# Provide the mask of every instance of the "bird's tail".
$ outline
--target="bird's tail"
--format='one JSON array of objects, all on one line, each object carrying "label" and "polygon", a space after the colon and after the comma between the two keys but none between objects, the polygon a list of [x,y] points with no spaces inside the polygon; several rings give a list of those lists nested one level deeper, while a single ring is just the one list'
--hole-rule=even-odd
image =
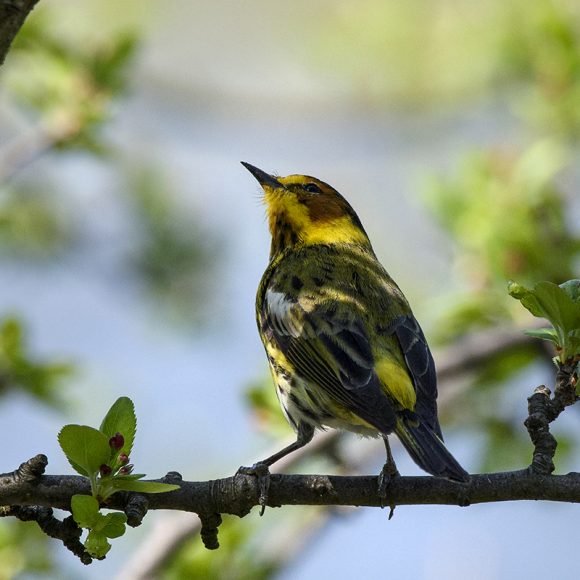
[{"label": "bird's tail", "polygon": [[469,475],[459,464],[446,448],[441,440],[427,425],[420,421],[416,422],[410,422],[400,417],[395,428],[395,432],[401,442],[418,466],[430,474],[462,482],[469,481]]}]

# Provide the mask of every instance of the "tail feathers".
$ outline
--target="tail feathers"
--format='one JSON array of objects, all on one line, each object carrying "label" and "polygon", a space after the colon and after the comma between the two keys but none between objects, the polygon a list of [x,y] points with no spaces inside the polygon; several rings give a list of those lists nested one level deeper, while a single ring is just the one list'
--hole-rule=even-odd
[{"label": "tail feathers", "polygon": [[446,448],[441,440],[428,426],[421,422],[415,425],[410,424],[403,419],[398,419],[395,432],[401,442],[418,466],[430,474],[462,482],[469,481],[469,475],[459,464]]}]

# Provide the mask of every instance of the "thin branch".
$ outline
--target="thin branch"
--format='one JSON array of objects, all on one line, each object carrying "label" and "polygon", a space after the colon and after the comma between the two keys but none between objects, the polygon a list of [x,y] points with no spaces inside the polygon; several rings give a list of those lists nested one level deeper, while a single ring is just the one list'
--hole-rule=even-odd
[{"label": "thin branch", "polygon": [[555,468],[553,460],[558,442],[550,432],[549,425],[564,411],[566,407],[574,404],[578,399],[576,394],[577,370],[576,363],[560,364],[557,374],[554,398],[550,397],[551,393],[550,389],[543,385],[535,389],[534,394],[528,398],[528,418],[524,422],[534,446],[533,458],[531,468],[535,473],[547,475],[553,472]]},{"label": "thin branch", "polygon": [[0,66],[4,63],[6,56],[15,37],[29,14],[38,2],[38,0],[0,0]]}]

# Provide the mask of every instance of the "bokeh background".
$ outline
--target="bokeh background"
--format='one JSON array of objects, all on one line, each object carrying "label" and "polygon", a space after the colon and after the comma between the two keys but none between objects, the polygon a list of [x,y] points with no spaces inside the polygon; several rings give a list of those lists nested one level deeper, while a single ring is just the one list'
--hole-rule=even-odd
[{"label": "bokeh background", "polygon": [[[508,278],[528,285],[544,279],[559,283],[578,276],[580,248],[579,144],[580,126],[580,6],[575,0],[431,1],[328,0],[275,3],[264,0],[191,2],[41,0],[23,28],[0,74],[0,471],[9,471],[39,451],[49,455],[49,473],[71,472],[55,438],[63,423],[97,424],[116,398],[125,394],[135,402],[139,426],[132,462],[153,478],[175,469],[192,481],[223,477],[260,458],[293,436],[277,408],[254,320],[254,293],[268,259],[269,239],[257,184],[238,162],[247,161],[270,172],[311,174],[333,184],[355,206],[380,258],[407,295],[432,344],[452,360],[455,345],[495,329],[530,324],[525,312],[505,291]],[[515,503],[469,507],[399,507],[390,522],[385,511],[287,508],[224,523],[218,552],[204,551],[198,536],[183,544],[157,574],[165,578],[408,578],[434,580],[565,577],[575,568],[577,505]],[[441,386],[444,430],[449,448],[469,471],[520,469],[529,464],[532,450],[523,427],[527,397],[538,384],[554,382],[549,353],[531,342],[509,348]],[[150,513],[141,527],[116,540],[106,560],[84,568],[55,542],[43,538],[30,523],[0,521],[0,578],[136,578],[128,567],[151,532],[172,514]],[[377,473],[383,463],[383,443],[347,436],[291,468],[300,472]],[[578,413],[572,408],[556,423],[558,472],[579,469]],[[420,473],[398,446],[395,451],[401,473]]]}]

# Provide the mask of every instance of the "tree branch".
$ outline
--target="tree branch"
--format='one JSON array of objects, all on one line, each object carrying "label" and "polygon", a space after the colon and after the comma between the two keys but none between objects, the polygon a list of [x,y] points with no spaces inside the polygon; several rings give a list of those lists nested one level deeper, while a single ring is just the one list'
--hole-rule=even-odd
[{"label": "tree branch", "polygon": [[[388,488],[387,502],[399,505],[448,505],[467,506],[474,504],[505,501],[540,500],[580,503],[580,473],[557,476],[548,476],[536,473],[530,469],[490,474],[472,475],[470,482],[465,484],[429,476],[410,477],[402,476],[393,479]],[[287,505],[365,506],[380,507],[384,502],[378,495],[378,477],[372,476],[292,475],[272,474],[267,506],[278,507]],[[140,494],[147,498],[149,510],[177,510],[197,513],[202,515],[226,513],[243,517],[259,504],[260,489],[256,477],[237,475],[227,478],[198,482],[181,481],[179,490],[167,493],[151,494]],[[10,474],[0,475],[0,505],[19,504],[52,507],[69,510],[71,497],[76,494],[90,494],[90,485],[86,478],[79,476],[42,475],[34,482],[12,479]],[[104,507],[125,511],[127,504],[126,494],[118,493],[111,497]]]},{"label": "tree branch", "polygon": [[26,19],[39,0],[0,0],[0,66],[4,63],[5,58],[16,35],[24,23]]}]

